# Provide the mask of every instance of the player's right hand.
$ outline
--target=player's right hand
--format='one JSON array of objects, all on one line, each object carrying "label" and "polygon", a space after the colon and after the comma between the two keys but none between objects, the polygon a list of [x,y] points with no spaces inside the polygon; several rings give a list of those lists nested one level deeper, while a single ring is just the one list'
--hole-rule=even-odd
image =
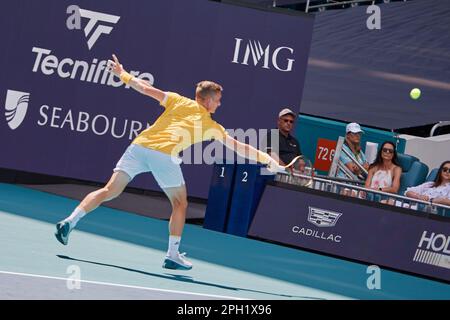
[{"label": "player's right hand", "polygon": [[267,168],[270,172],[274,174],[279,173],[286,173],[286,168],[283,166],[279,165],[279,164],[276,160],[272,159],[271,159],[267,166]]}]

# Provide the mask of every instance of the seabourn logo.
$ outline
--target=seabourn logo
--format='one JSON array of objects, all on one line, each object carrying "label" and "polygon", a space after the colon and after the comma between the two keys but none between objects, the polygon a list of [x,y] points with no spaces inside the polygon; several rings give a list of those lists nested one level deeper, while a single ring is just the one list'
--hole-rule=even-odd
[{"label": "seabourn logo", "polygon": [[9,127],[13,130],[17,129],[23,121],[27,112],[30,95],[30,93],[13,90],[8,90],[5,101],[5,116]]}]

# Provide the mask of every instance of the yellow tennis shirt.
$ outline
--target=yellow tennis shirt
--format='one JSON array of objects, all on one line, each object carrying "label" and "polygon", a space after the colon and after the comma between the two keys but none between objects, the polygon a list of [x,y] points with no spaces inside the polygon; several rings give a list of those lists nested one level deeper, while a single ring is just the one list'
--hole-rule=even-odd
[{"label": "yellow tennis shirt", "polygon": [[132,143],[171,155],[178,156],[179,152],[198,142],[216,139],[221,140],[226,134],[225,129],[211,118],[211,114],[202,106],[193,100],[172,92],[167,92],[167,99],[160,104],[166,109],[161,116],[156,120],[152,126],[143,131],[134,139]]}]

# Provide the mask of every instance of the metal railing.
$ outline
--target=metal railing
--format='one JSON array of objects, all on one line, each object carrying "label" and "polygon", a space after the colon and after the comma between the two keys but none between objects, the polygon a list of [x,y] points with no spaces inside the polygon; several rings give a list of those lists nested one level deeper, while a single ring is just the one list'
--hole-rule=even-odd
[{"label": "metal railing", "polygon": [[353,155],[343,148],[342,147],[342,152],[343,152],[355,163],[365,176],[369,175],[368,174],[368,171],[359,163]]},{"label": "metal railing", "polygon": [[360,177],[356,175],[344,164],[340,161],[340,157],[342,152],[351,159],[354,164],[358,166],[358,167],[366,178],[368,172],[357,160],[352,153],[350,153],[346,150],[343,147],[345,141],[344,137],[340,136],[336,145],[335,152],[331,166],[328,175],[330,177],[334,177],[338,174],[339,170],[342,171],[347,178],[353,180],[360,179],[364,179],[364,177]]},{"label": "metal railing", "polygon": [[322,4],[316,5],[310,5],[310,0],[307,0],[305,11],[307,13],[308,13],[310,9],[324,9],[328,7],[340,6],[348,4],[355,5],[353,4],[366,3],[375,3],[375,1],[373,0],[359,0],[337,1],[330,1],[331,3]]},{"label": "metal railing", "polygon": [[[305,174],[297,172],[289,174],[280,173],[276,175],[275,180],[276,181],[309,188],[316,190],[324,191],[342,195],[343,196],[354,197],[365,200],[379,202],[395,206],[414,210],[418,211],[450,217],[450,206],[443,205],[399,195],[370,189],[360,186],[358,182],[352,181],[351,183],[332,180],[327,177],[323,177],[315,176],[309,173]],[[313,172],[313,168],[306,168],[309,172]]]},{"label": "metal railing", "polygon": [[439,123],[435,124],[432,128],[430,132],[430,137],[434,136],[435,131],[440,127],[449,126],[450,126],[450,121],[439,121]]}]

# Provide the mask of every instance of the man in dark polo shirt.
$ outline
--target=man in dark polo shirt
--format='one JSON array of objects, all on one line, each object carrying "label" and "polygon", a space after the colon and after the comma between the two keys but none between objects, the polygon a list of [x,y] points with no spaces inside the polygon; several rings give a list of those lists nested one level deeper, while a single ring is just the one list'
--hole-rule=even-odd
[{"label": "man in dark polo shirt", "polygon": [[274,159],[278,160],[280,165],[286,165],[297,156],[301,155],[300,145],[297,139],[292,136],[291,133],[296,119],[296,115],[291,109],[286,108],[280,111],[277,125],[278,131],[279,142],[278,149],[276,145],[272,145],[271,137],[275,135],[268,134],[267,139],[267,146],[265,151],[271,155]]}]

